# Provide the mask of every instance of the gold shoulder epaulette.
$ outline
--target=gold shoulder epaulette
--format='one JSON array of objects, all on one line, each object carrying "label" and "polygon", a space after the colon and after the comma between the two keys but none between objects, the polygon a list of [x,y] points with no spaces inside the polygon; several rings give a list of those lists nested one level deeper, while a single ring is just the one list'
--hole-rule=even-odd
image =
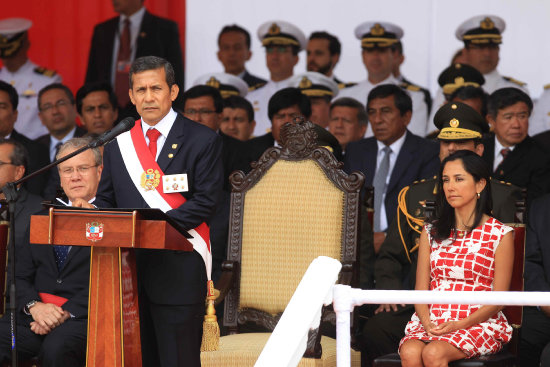
[{"label": "gold shoulder epaulette", "polygon": [[524,86],[527,84],[523,82],[522,82],[511,77],[508,77],[504,76],[503,78],[508,81],[516,84],[520,86]]},{"label": "gold shoulder epaulette", "polygon": [[411,91],[420,91],[421,89],[422,88],[418,86],[410,83],[404,82],[403,81],[400,85],[401,88]]},{"label": "gold shoulder epaulette", "polygon": [[544,88],[543,86],[544,90],[550,89],[550,84],[546,84],[545,86],[544,84]]},{"label": "gold shoulder epaulette", "polygon": [[54,77],[52,76],[56,75],[56,71],[52,69],[48,69],[43,67],[38,67],[34,68],[34,70],[35,73],[49,77]]},{"label": "gold shoulder epaulette", "polygon": [[338,83],[338,87],[339,89],[343,89],[357,85],[358,84],[353,82],[345,83],[341,82],[343,83]]},{"label": "gold shoulder epaulette", "polygon": [[249,92],[252,91],[256,90],[266,85],[268,83],[266,82],[263,82],[259,83],[249,87],[248,90]]}]

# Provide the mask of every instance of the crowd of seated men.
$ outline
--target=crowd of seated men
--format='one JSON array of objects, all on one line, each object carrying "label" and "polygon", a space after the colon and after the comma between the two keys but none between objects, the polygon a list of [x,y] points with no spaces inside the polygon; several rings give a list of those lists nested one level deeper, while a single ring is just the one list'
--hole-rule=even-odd
[{"label": "crowd of seated men", "polygon": [[[471,150],[481,156],[490,168],[495,218],[512,223],[517,199],[527,201],[526,291],[550,291],[550,245],[545,234],[549,227],[550,163],[550,88],[534,104],[523,82],[498,74],[499,50],[505,25],[503,18],[481,14],[464,21],[455,32],[465,46],[438,78],[440,88],[432,99],[429,91],[410,82],[399,70],[404,60],[403,28],[385,21],[364,22],[355,28],[367,77],[355,82],[343,82],[333,74],[341,53],[339,38],[325,31],[313,32],[308,39],[296,25],[280,20],[269,20],[256,31],[263,46],[269,75],[264,78],[251,74],[244,65],[251,57],[249,31],[237,25],[225,25],[218,35],[218,58],[226,72],[204,74],[185,91],[183,87],[183,63],[176,23],[149,13],[141,0],[113,4],[118,16],[94,27],[85,82],[74,95],[56,72],[34,64],[28,57],[30,20],[18,18],[0,20],[0,156],[0,186],[16,180],[77,149],[108,130],[126,116],[141,118],[128,87],[130,67],[137,57],[152,55],[162,57],[172,64],[179,91],[173,100],[173,108],[185,117],[211,129],[222,141],[223,188],[209,221],[213,257],[212,278],[216,283],[226,254],[231,188],[228,176],[237,169],[248,173],[267,148],[280,145],[280,127],[299,118],[315,122],[318,144],[330,150],[348,172],[359,171],[366,175],[365,188],[374,187],[373,234],[364,229],[360,236],[374,236],[362,250],[361,288],[414,289],[418,237],[425,211],[421,203],[434,198],[440,162],[457,150]],[[22,352],[27,356],[40,355],[45,365],[59,365],[60,361],[81,361],[86,337],[86,295],[68,293],[68,307],[22,297],[22,333],[29,340]],[[29,216],[41,210],[42,199],[59,200],[68,206],[78,198],[93,202],[102,172],[101,150],[93,150],[33,178],[19,188],[19,204],[25,208],[16,214],[16,245],[28,245]],[[370,366],[376,357],[396,351],[413,311],[412,305],[378,305],[365,311],[368,318],[359,337],[365,366]],[[545,307],[525,307],[521,344],[522,366],[550,363],[550,311]],[[45,272],[45,282],[67,254],[56,254],[55,263],[36,262],[42,248],[31,245],[24,251],[30,271]],[[10,358],[6,316],[0,320],[1,358]],[[73,249],[82,257],[74,282],[84,282],[86,251]],[[293,69],[305,49],[307,70],[299,73]],[[64,338],[74,353],[57,350],[58,338]]]}]

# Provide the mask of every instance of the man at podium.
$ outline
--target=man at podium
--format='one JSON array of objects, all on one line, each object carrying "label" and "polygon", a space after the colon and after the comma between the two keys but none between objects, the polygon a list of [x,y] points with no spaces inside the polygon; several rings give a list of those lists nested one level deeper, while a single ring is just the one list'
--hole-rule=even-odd
[{"label": "man at podium", "polygon": [[[43,367],[60,366],[80,366],[84,364],[86,353],[86,342],[88,311],[88,296],[90,265],[90,248],[79,246],[56,246],[29,244],[29,232],[28,228],[23,243],[16,243],[16,259],[17,331],[17,350],[22,359],[38,356]],[[62,204],[69,205],[74,201],[92,202],[96,193],[102,169],[102,159],[99,147],[79,154],[58,165],[61,185],[69,201]],[[0,320],[0,363],[11,358],[10,315],[6,313]],[[56,158],[60,158],[88,144],[91,139],[81,138],[73,138],[62,145]]]},{"label": "man at podium", "polygon": [[[172,103],[177,97],[179,89],[175,82],[174,71],[170,63],[160,57],[149,56],[136,59],[130,69],[130,98],[141,117],[130,131],[117,136],[117,141],[107,145],[104,151],[104,168],[95,203],[96,207],[141,208],[159,208],[176,221],[194,237],[191,241],[194,251],[188,252],[148,250],[140,249],[136,251],[142,354],[143,366],[200,366],[200,349],[207,282],[210,276],[211,264],[208,229],[205,224],[213,212],[223,185],[223,171],[221,155],[222,144],[220,136],[207,127],[186,118],[172,109]],[[90,207],[85,201],[74,204]]]}]

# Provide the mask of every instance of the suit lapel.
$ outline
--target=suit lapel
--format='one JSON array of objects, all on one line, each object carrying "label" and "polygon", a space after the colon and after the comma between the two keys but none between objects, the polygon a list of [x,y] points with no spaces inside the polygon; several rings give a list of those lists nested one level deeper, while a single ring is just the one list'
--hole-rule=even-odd
[{"label": "suit lapel", "polygon": [[407,130],[405,140],[394,165],[386,192],[389,193],[397,185],[399,180],[407,170],[413,160],[414,151],[416,150],[416,146],[412,140],[408,131]]},{"label": "suit lapel", "polygon": [[140,27],[139,33],[137,39],[136,58],[147,55],[147,45],[148,37],[152,30],[151,27],[151,22],[152,18],[149,12],[145,11]]},{"label": "suit lapel", "polygon": [[502,175],[507,175],[509,172],[514,171],[517,166],[523,163],[523,159],[524,155],[529,149],[530,144],[529,137],[528,137],[521,142],[521,143],[516,146],[514,150],[510,152],[506,158],[499,167],[498,172],[500,175],[500,171],[504,171]]},{"label": "suit lapel", "polygon": [[161,151],[158,158],[157,163],[164,173],[165,172],[181,148],[184,134],[185,130],[185,120],[182,115],[178,113],[173,125],[169,133]]}]

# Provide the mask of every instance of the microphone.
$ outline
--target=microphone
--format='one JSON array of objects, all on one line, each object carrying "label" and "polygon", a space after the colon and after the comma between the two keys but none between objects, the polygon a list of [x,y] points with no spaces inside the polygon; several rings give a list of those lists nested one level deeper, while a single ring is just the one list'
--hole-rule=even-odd
[{"label": "microphone", "polygon": [[96,140],[92,141],[89,146],[92,148],[95,148],[104,145],[108,143],[119,135],[130,130],[134,127],[135,123],[135,119],[132,117],[126,117],[118,123],[115,127],[99,136]]}]

